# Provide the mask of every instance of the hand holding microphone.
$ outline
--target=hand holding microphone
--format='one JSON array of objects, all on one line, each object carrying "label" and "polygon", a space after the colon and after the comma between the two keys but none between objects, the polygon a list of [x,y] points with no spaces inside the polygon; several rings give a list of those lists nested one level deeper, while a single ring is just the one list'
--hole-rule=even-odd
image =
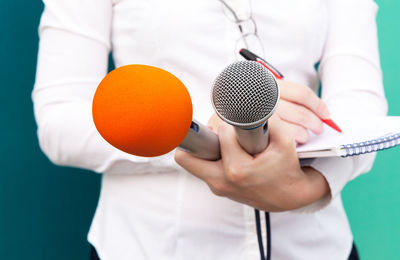
[{"label": "hand holding microphone", "polygon": [[235,129],[227,125],[223,125],[217,129],[221,147],[222,160],[214,161],[203,160],[182,151],[177,150],[175,156],[176,162],[189,172],[207,183],[211,191],[218,196],[222,196],[264,211],[276,212],[290,210],[302,207],[316,201],[329,193],[329,187],[324,177],[314,169],[307,167],[301,167],[296,153],[294,140],[278,116],[272,116],[269,120],[269,138],[270,142],[266,150],[254,156],[250,155],[240,146]]},{"label": "hand holding microphone", "polygon": [[[267,211],[281,211],[299,208],[318,200],[329,193],[329,187],[324,177],[313,168],[301,167],[297,156],[295,141],[292,135],[278,116],[270,117],[276,108],[279,97],[279,90],[275,80],[266,69],[256,62],[246,61],[231,64],[218,76],[214,84],[212,95],[212,100],[218,116],[225,122],[235,127],[230,127],[223,125],[217,129],[221,146],[222,160],[216,161],[208,161],[197,158],[181,151],[176,151],[175,160],[184,168],[207,183],[213,193],[219,196],[224,196],[236,201]],[[267,120],[271,117],[269,133],[267,133],[268,127]]]}]

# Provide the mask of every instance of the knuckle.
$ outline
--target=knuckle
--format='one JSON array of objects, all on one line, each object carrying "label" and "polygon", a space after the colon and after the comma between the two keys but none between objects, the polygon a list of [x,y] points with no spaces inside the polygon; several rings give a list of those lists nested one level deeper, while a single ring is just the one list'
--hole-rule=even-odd
[{"label": "knuckle", "polygon": [[226,172],[226,177],[230,182],[235,183],[240,183],[244,182],[247,177],[247,171],[245,167],[244,168],[242,164],[235,163],[230,165],[229,166]]},{"label": "knuckle", "polygon": [[307,142],[309,138],[309,134],[307,130],[301,127],[298,127],[296,131],[296,135],[295,133],[296,138],[295,138],[298,143],[303,143]]},{"label": "knuckle", "polygon": [[296,136],[289,136],[288,138],[284,138],[283,141],[282,146],[284,147],[285,151],[287,151],[294,146],[296,138]]},{"label": "knuckle", "polygon": [[179,150],[177,150],[174,156],[174,158],[175,162],[179,164],[180,166],[183,163],[185,156],[184,152]]},{"label": "knuckle", "polygon": [[227,196],[229,190],[229,186],[225,182],[221,181],[216,181],[214,182],[209,184],[209,186],[212,192],[217,196]]}]

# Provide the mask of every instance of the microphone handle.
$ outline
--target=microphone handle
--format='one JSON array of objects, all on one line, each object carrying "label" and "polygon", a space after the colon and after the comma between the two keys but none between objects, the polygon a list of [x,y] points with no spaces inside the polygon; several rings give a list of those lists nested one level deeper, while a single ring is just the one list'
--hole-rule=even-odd
[{"label": "microphone handle", "polygon": [[219,140],[217,135],[207,127],[194,120],[193,119],[191,126],[187,135],[183,141],[178,147],[180,149],[190,153],[199,158],[209,160],[219,160],[221,157]]},{"label": "microphone handle", "polygon": [[267,147],[269,142],[268,129],[268,123],[266,122],[265,124],[253,129],[243,129],[239,127],[235,127],[235,129],[237,137],[239,143],[245,151],[246,150],[249,154],[254,155],[263,152]]}]

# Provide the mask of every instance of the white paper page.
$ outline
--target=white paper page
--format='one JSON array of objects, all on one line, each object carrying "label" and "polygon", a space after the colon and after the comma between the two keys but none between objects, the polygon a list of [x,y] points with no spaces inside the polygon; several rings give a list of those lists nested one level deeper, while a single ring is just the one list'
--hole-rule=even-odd
[{"label": "white paper page", "polygon": [[297,152],[314,151],[333,148],[337,148],[342,145],[372,140],[392,133],[400,133],[400,117],[375,117],[371,118],[350,118],[336,119],[334,120],[344,133],[340,134],[328,126],[324,124],[324,132],[320,135],[310,134],[310,140],[305,144],[297,146]]}]

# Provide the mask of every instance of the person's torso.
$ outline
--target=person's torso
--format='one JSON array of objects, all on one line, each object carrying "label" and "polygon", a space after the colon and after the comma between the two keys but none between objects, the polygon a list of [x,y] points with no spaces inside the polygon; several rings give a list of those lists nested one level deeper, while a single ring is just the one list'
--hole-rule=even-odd
[{"label": "person's torso", "polygon": [[[104,259],[259,259],[258,249],[253,210],[231,200],[213,195],[205,183],[180,169],[150,174],[104,175],[100,200],[89,238]],[[176,75],[186,86],[191,94],[194,110],[194,118],[205,124],[213,112],[210,100],[210,92],[214,78],[230,63],[236,60],[237,42],[240,35],[237,25],[226,17],[220,0],[195,1],[175,0],[150,0],[146,1],[132,0],[119,0],[113,7],[112,41],[114,61],[117,67],[128,64],[146,64],[162,68]],[[289,80],[306,85],[317,91],[319,83],[315,67],[323,52],[327,26],[325,1],[317,0],[298,1],[294,0],[270,1],[250,0],[259,36],[264,46],[266,60],[279,69]],[[352,239],[340,198],[334,201],[326,208],[316,213],[304,214],[288,212],[271,214],[272,244],[272,255],[274,260],[308,259],[345,259],[350,250]],[[173,160],[171,153],[167,157]]]}]

